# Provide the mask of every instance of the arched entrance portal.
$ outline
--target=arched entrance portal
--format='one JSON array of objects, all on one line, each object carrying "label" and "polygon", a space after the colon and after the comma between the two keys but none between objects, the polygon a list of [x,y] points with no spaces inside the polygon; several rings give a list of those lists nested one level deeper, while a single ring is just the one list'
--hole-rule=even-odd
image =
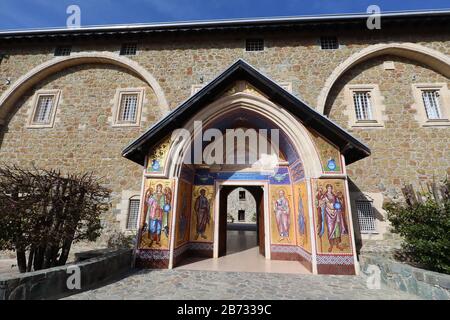
[{"label": "arched entrance portal", "polygon": [[[290,116],[268,106],[268,101],[260,97],[239,93],[240,99],[225,97],[212,104],[205,113],[195,115],[193,119],[202,120],[203,130],[199,131],[193,130],[188,141],[181,141],[182,148],[178,149],[175,143],[167,159],[179,167],[173,173],[186,182],[193,175],[192,194],[191,231],[193,235],[190,239],[188,256],[203,257],[217,259],[230,270],[233,263],[232,257],[228,257],[227,243],[231,238],[227,229],[227,196],[238,186],[245,188],[251,193],[257,202],[257,226],[256,235],[257,250],[250,250],[249,255],[239,255],[239,263],[250,264],[259,269],[266,265],[265,260],[299,260],[297,252],[286,252],[287,248],[297,247],[296,223],[298,212],[294,205],[294,193],[292,189],[292,183],[305,178],[305,171],[313,176],[321,174],[316,168],[320,161],[312,162],[314,166],[307,166],[303,160],[303,154],[311,159],[318,157],[310,137]],[[204,158],[202,164],[193,163],[196,143],[210,128],[220,133],[219,139],[204,139],[201,145]],[[245,139],[240,146],[239,141],[230,149],[227,143],[229,130],[240,131],[245,135]],[[210,150],[223,151],[222,158],[223,162],[210,164],[209,159],[211,154]],[[173,267],[184,263],[175,246],[174,251]],[[211,219],[205,225],[203,213],[206,209],[211,213]],[[298,272],[305,272],[304,267],[296,261],[295,266]],[[258,160],[252,162],[250,154],[256,151]],[[302,237],[308,237],[307,243],[312,244],[311,231]],[[290,167],[299,174],[295,177],[290,177]],[[262,144],[267,145],[265,153],[258,152]],[[254,142],[250,138],[252,131],[258,137]],[[276,201],[280,201],[280,209],[274,209]],[[268,131],[262,137],[258,135],[261,130]],[[306,207],[302,215],[310,215]],[[304,228],[309,229],[311,225],[307,221]],[[312,272],[312,267],[307,260],[305,262]],[[287,268],[292,270],[292,264],[286,263]],[[291,131],[296,125],[296,135]],[[283,273],[283,266],[276,269]],[[230,158],[238,162],[228,163]],[[279,197],[280,193],[284,193],[283,200]],[[177,224],[178,219],[176,216],[173,224]],[[285,205],[290,208],[281,209]],[[189,129],[189,122],[185,128]]]},{"label": "arched entrance portal", "polygon": [[[293,262],[299,272],[303,267],[314,273],[355,274],[357,267],[345,165],[368,156],[371,152],[365,145],[294,97],[243,61],[238,61],[217,78],[151,128],[123,151],[125,157],[145,166],[142,190],[142,211],[139,218],[141,229],[137,239],[136,267],[173,268],[192,257],[203,257],[212,262],[216,270],[226,266],[233,254],[227,254],[227,195],[238,186],[247,188],[258,202],[257,219],[257,253],[264,266],[276,260],[285,266]],[[257,270],[258,266],[247,265],[241,261],[247,271]],[[162,239],[156,244],[148,239]]]}]

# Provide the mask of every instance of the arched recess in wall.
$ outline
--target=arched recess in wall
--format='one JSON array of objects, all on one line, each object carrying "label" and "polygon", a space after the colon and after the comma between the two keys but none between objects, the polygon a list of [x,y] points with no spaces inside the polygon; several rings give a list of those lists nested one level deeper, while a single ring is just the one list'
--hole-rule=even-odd
[{"label": "arched recess in wall", "polygon": [[436,50],[420,45],[412,43],[390,43],[388,44],[379,44],[370,46],[351,56],[337,67],[326,81],[325,85],[321,91],[317,103],[317,111],[322,114],[324,114],[326,104],[331,90],[339,78],[347,71],[358,64],[378,56],[387,55],[393,55],[403,57],[420,62],[430,67],[445,76],[450,78],[450,57]]},{"label": "arched recess in wall", "polygon": [[14,82],[0,97],[0,126],[4,122],[8,114],[16,101],[26,92],[36,84],[49,76],[58,72],[64,69],[78,65],[93,63],[111,64],[122,67],[136,75],[146,82],[153,89],[158,100],[159,107],[162,112],[168,113],[170,109],[162,89],[152,74],[136,62],[128,58],[105,52],[92,52],[88,53],[80,53],[65,57],[58,57],[48,61],[34,68]]}]

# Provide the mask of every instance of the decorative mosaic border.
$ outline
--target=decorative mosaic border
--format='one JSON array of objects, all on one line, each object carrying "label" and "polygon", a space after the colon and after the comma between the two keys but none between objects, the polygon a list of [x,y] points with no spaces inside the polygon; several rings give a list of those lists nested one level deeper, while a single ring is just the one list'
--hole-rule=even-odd
[{"label": "decorative mosaic border", "polygon": [[174,250],[174,258],[175,258],[179,256],[185,252],[189,250],[197,250],[212,251],[213,249],[213,243],[190,242],[189,242],[188,242],[175,249]]},{"label": "decorative mosaic border", "polygon": [[145,260],[165,260],[169,259],[169,250],[139,250],[137,255],[140,259]]},{"label": "decorative mosaic border", "polygon": [[211,172],[207,169],[199,169],[195,172],[194,181],[194,185],[214,185],[214,180],[228,180],[239,181],[248,180],[269,181],[270,184],[279,185],[287,185],[291,184],[288,167],[276,167],[276,173],[260,172],[226,172],[228,171],[220,172]]},{"label": "decorative mosaic border", "polygon": [[303,164],[300,160],[297,160],[296,162],[289,167],[293,183],[296,183],[302,180],[304,180],[305,176],[305,174]]},{"label": "decorative mosaic border", "polygon": [[317,264],[336,265],[352,265],[354,264],[354,260],[353,255],[348,255],[342,256],[344,255],[339,256],[333,255],[317,255]]},{"label": "decorative mosaic border", "polygon": [[271,245],[271,250],[272,252],[283,253],[291,253],[298,254],[306,260],[306,261],[311,262],[312,260],[312,258],[310,254],[303,249],[299,247],[295,246],[291,246],[283,245],[284,246]]},{"label": "decorative mosaic border", "polygon": [[189,250],[189,242],[187,242],[185,243],[179,247],[175,249],[174,248],[174,252],[173,254],[174,258],[178,257],[179,256],[188,250]]},{"label": "decorative mosaic border", "polygon": [[[197,243],[189,242],[191,243],[186,243],[178,248],[174,249],[174,256],[175,258],[179,256],[188,250],[196,250],[213,251],[213,243],[200,243],[202,242]],[[169,250],[142,250],[142,249],[137,252],[138,257],[143,260],[165,260],[169,259],[170,253],[169,255]]]},{"label": "decorative mosaic border", "polygon": [[199,250],[212,251],[213,249],[213,243],[194,242],[193,242],[190,242],[189,245],[189,249],[192,250]]}]

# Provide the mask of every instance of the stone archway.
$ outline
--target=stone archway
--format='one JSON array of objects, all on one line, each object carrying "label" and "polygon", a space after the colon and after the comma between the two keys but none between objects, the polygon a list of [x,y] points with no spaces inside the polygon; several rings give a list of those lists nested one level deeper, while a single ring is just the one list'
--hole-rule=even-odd
[{"label": "stone archway", "polygon": [[[297,159],[288,159],[282,167],[286,168],[297,161],[302,161],[306,178],[320,178],[322,174],[319,157],[313,141],[306,128],[290,114],[277,106],[264,97],[242,92],[220,98],[193,116],[183,127],[190,132],[189,138],[180,140],[172,136],[173,143],[167,156],[166,177],[179,180],[182,176],[184,157],[191,154],[191,147],[195,142],[194,137],[203,132],[195,132],[194,121],[202,120],[206,129],[210,124],[213,128],[217,122],[226,121],[227,115],[237,113],[241,115],[252,114],[252,121],[261,122],[263,118],[269,120],[285,135],[296,155]],[[211,257],[217,259],[225,254],[221,252],[220,239],[224,239],[222,234],[226,231],[221,211],[221,186],[259,186],[263,191],[260,196],[262,210],[260,210],[263,216],[259,217],[261,229],[258,234],[262,235],[263,239],[258,238],[262,245],[259,252],[268,260],[272,260],[272,241],[271,241],[273,226],[271,215],[273,215],[271,202],[272,200],[269,181],[257,180],[262,178],[249,177],[246,181],[237,181],[232,178],[220,181],[220,177],[210,184],[213,194],[214,206],[212,220],[214,228],[212,233],[213,237],[208,244]],[[175,251],[175,244],[170,249],[169,266],[173,266],[174,256],[180,256]],[[239,174],[239,170],[224,166],[218,171],[211,172],[233,172]],[[309,232],[309,243],[314,247],[315,240]],[[241,172],[255,174],[249,167]],[[173,215],[172,225],[177,225],[176,214]],[[291,222],[295,225],[294,211],[292,211]],[[311,265],[311,272],[316,268]],[[290,183],[287,189],[291,190]],[[310,215],[309,208],[306,214]],[[196,176],[198,171],[193,171]],[[313,221],[311,216],[308,221]],[[176,237],[174,232],[171,237]],[[201,184],[195,186],[200,188]]]},{"label": "stone archway", "polygon": [[444,75],[450,78],[450,57],[436,50],[420,45],[412,43],[391,43],[389,44],[379,44],[370,46],[352,55],[335,69],[326,81],[324,86],[318,98],[316,110],[321,114],[324,114],[326,104],[330,91],[339,78],[347,71],[356,65],[375,57],[389,54],[403,57],[423,63],[438,71]]},{"label": "stone archway", "polygon": [[[143,176],[142,199],[159,184],[166,186],[168,203],[164,204],[167,220],[172,227],[166,236],[164,245],[152,245],[138,239],[136,249],[136,265],[140,267],[159,268],[172,268],[186,258],[199,257],[210,259],[215,265],[219,258],[218,248],[220,209],[220,190],[222,186],[263,186],[264,210],[265,260],[282,260],[295,261],[313,273],[338,274],[354,274],[358,272],[351,220],[334,241],[332,226],[325,225],[325,210],[337,211],[330,219],[346,223],[351,209],[348,198],[348,188],[345,166],[369,155],[370,149],[345,131],[301,101],[286,93],[283,89],[240,59],[201,90],[177,108],[124,149],[123,156],[146,167]],[[266,149],[253,161],[247,153],[254,149],[249,144],[259,145],[258,138],[254,139],[242,129],[253,131],[253,136],[258,136],[262,128],[270,131],[270,140],[266,138],[261,141],[279,141],[279,154],[274,156]],[[261,154],[271,159],[269,166],[260,166]],[[231,162],[222,162],[226,153],[236,155]],[[244,155],[245,162],[234,162],[238,152]],[[146,224],[145,211],[140,214],[140,222],[143,228]],[[209,156],[214,162],[204,162]],[[190,221],[190,228],[186,229],[186,221]],[[242,148],[235,147],[235,140]],[[272,139],[279,133],[280,139]],[[225,146],[217,142],[225,140]],[[325,202],[333,204],[325,208]],[[211,150],[220,150],[213,155]],[[158,235],[157,230],[150,233]]]},{"label": "stone archway", "polygon": [[159,103],[159,107],[167,112],[171,111],[168,104],[163,91],[161,87],[152,74],[136,62],[128,58],[105,52],[94,52],[90,53],[76,53],[66,57],[58,57],[50,60],[32,69],[26,74],[22,76],[5,91],[0,98],[0,125],[2,125],[15,102],[21,96],[34,85],[49,76],[64,69],[74,66],[83,64],[94,63],[111,64],[122,67],[134,73],[146,82],[154,91]]}]

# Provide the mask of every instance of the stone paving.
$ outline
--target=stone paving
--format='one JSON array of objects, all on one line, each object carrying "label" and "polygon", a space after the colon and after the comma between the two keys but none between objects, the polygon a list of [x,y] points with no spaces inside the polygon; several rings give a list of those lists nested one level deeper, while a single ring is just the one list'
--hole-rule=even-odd
[{"label": "stone paving", "polygon": [[237,299],[241,300],[252,299],[258,300],[265,299],[285,300],[290,299],[309,300],[313,299],[328,300],[359,299],[363,300],[372,299],[380,300],[417,299],[421,298],[403,292],[384,287],[377,290],[367,288],[365,276],[341,276],[263,273],[231,272],[220,272],[181,270],[140,270],[132,273],[126,278],[100,288],[68,297],[66,299],[90,300],[155,299],[167,300],[208,299],[222,300]]}]

